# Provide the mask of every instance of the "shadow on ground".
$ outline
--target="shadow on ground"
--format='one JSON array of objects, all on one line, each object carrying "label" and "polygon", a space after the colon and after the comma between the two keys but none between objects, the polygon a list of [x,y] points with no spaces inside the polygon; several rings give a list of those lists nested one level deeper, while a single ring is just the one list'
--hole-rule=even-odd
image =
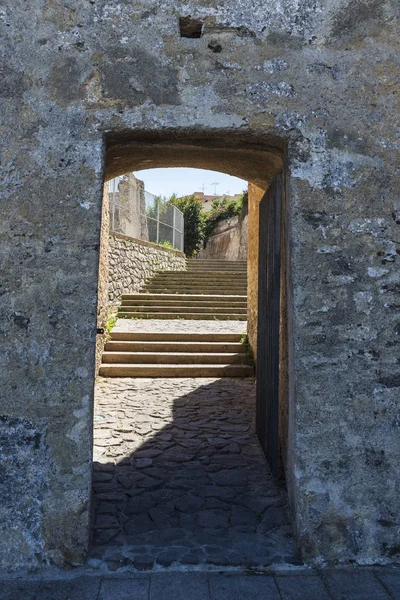
[{"label": "shadow on ground", "polygon": [[255,434],[255,388],[253,379],[235,379],[203,380],[196,379],[103,379],[97,386],[94,442],[93,489],[94,525],[93,529],[92,564],[97,560],[112,570],[127,566],[143,570],[159,565],[167,568],[170,564],[263,567],[279,564],[302,564],[296,549],[288,516],[285,488],[273,480]]}]

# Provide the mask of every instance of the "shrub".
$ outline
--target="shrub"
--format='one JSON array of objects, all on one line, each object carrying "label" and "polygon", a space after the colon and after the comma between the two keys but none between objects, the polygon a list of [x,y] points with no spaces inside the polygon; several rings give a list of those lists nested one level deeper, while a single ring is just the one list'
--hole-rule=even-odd
[{"label": "shrub", "polygon": [[205,244],[213,231],[220,221],[237,216],[242,214],[244,210],[247,210],[248,200],[248,192],[247,190],[243,192],[242,196],[235,200],[233,199],[217,198],[212,201],[211,209],[206,216],[205,223],[204,237],[205,239]]},{"label": "shrub", "polygon": [[202,202],[193,195],[180,198],[178,198],[174,195],[167,201],[177,207],[184,214],[184,251],[187,257],[193,257],[201,249],[204,237],[204,216],[202,210]]}]

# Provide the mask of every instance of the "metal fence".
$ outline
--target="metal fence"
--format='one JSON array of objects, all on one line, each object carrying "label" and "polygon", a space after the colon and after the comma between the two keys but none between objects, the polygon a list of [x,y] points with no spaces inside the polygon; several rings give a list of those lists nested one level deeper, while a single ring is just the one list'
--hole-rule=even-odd
[{"label": "metal fence", "polygon": [[169,245],[183,252],[184,248],[184,217],[181,211],[167,201],[146,191],[140,197],[140,191],[130,197],[128,203],[126,198],[122,200],[119,188],[120,177],[109,181],[110,229],[118,233],[122,233],[161,245]]},{"label": "metal fence", "polygon": [[183,213],[173,205],[145,191],[146,212],[149,241],[159,244],[168,243],[179,250],[183,251],[184,247],[184,220]]}]

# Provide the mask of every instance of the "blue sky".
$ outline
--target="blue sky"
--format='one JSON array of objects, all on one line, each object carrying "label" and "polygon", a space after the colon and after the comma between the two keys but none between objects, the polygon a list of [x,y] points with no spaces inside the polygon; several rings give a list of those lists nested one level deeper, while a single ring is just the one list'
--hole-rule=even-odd
[{"label": "blue sky", "polygon": [[[231,195],[243,192],[247,187],[247,182],[235,177],[218,172],[200,169],[186,168],[160,168],[134,172],[135,176],[144,181],[146,191],[156,195],[166,196],[168,197],[175,193],[179,196],[188,195],[197,191],[202,192],[204,184],[204,194],[209,195],[214,194],[215,188],[218,195],[227,194]],[[215,186],[211,184],[215,183],[214,182],[219,184]]]}]

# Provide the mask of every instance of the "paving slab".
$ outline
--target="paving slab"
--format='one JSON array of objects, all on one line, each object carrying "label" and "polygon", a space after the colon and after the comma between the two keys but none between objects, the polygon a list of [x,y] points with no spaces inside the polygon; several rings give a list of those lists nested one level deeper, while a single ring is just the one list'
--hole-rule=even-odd
[{"label": "paving slab", "polygon": [[[196,565],[269,567],[273,564],[301,564],[289,521],[286,490],[273,480],[255,433],[255,384],[253,379],[197,379],[193,378],[163,379],[128,379],[99,379],[96,386],[94,428],[94,461],[93,484],[95,517],[92,558],[103,559],[102,565],[112,571],[131,566],[141,571],[159,566]],[[98,547],[104,548],[99,556]]]},{"label": "paving slab", "polygon": [[51,581],[43,581],[40,586],[35,597],[35,600],[96,600],[99,593],[100,585],[100,580],[96,577],[81,577],[74,579],[59,579]]},{"label": "paving slab", "polygon": [[378,572],[377,575],[380,580],[391,595],[394,600],[400,600],[400,568],[397,573],[388,573],[390,572],[382,573]]},{"label": "paving slab", "polygon": [[329,592],[334,600],[391,600],[390,596],[387,592],[382,584],[372,571],[358,570],[351,571],[345,570],[337,570],[324,572],[323,577]]},{"label": "paving slab", "polygon": [[208,575],[205,573],[172,573],[170,574],[153,574],[151,580],[149,600],[210,600],[208,580]]},{"label": "paving slab", "polygon": [[318,576],[302,575],[286,575],[276,577],[276,582],[281,595],[281,600],[331,600],[331,598],[322,579]]},{"label": "paving slab", "polygon": [[[88,576],[71,573],[65,576],[61,573],[57,579],[39,579],[37,575],[33,577],[0,580],[0,600],[256,600],[400,600],[399,588],[400,574],[396,568],[374,569],[359,567],[351,571],[345,569],[313,571],[308,569],[293,573],[262,574],[196,571],[186,572],[169,571],[138,574],[124,572],[119,574],[107,575],[98,572]],[[188,564],[190,564],[190,554],[196,554],[196,550],[187,550]],[[165,567],[171,559],[166,556]]]},{"label": "paving slab", "polygon": [[40,581],[30,581],[8,580],[2,580],[0,583],[0,600],[35,600],[35,596],[38,589],[40,585]]},{"label": "paving slab", "polygon": [[128,578],[124,578],[106,579],[102,581],[99,595],[97,600],[148,600],[149,596],[149,591],[150,581],[149,577],[130,577]]},{"label": "paving slab", "polygon": [[257,576],[235,575],[210,575],[209,582],[210,588],[211,600],[280,600],[279,592],[272,576]]}]

